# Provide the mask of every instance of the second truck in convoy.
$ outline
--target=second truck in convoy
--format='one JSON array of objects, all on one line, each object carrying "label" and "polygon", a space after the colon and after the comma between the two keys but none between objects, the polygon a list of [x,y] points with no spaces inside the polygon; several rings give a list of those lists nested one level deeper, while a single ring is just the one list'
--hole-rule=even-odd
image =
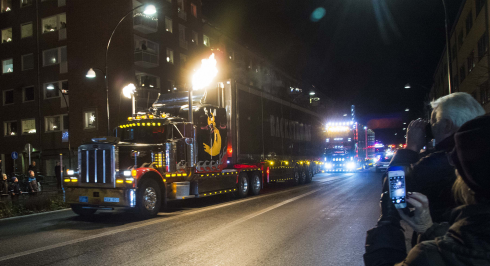
[{"label": "second truck in convoy", "polygon": [[90,139],[78,148],[78,170],[68,170],[64,178],[65,198],[75,212],[81,215],[91,215],[101,208],[125,207],[136,210],[143,216],[154,216],[165,206],[168,199],[185,199],[195,197],[204,197],[226,193],[234,193],[239,197],[259,194],[265,183],[288,182],[296,184],[308,183],[319,170],[325,140],[322,134],[322,120],[318,114],[308,109],[233,80],[227,80],[192,96],[193,123],[188,120],[188,92],[161,95],[149,111],[131,116],[115,130],[115,135]]}]

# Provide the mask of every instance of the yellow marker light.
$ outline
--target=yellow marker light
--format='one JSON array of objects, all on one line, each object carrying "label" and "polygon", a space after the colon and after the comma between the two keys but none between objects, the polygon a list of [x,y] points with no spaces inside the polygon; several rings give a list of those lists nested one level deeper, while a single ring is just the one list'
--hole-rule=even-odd
[{"label": "yellow marker light", "polygon": [[137,123],[137,126],[140,126],[140,123]]},{"label": "yellow marker light", "polygon": [[162,113],[161,116],[161,118],[166,118],[166,114],[164,113]]},{"label": "yellow marker light", "polygon": [[310,162],[307,162],[307,165],[310,165]]},{"label": "yellow marker light", "polygon": [[170,177],[170,174],[166,174],[166,177]]},{"label": "yellow marker light", "polygon": [[153,115],[149,115],[149,119],[154,119],[154,116]]},{"label": "yellow marker light", "polygon": [[156,123],[152,123],[152,126],[156,126]]},{"label": "yellow marker light", "polygon": [[187,176],[187,174],[185,173],[183,173],[182,176]]},{"label": "yellow marker light", "polygon": [[128,121],[132,121],[133,119],[133,117],[128,117]]},{"label": "yellow marker light", "polygon": [[123,128],[123,126],[121,125],[118,127]]},{"label": "yellow marker light", "polygon": [[140,116],[136,116],[135,120],[136,119],[138,120],[142,118]]},{"label": "yellow marker light", "polygon": [[179,177],[183,175],[181,174],[177,174],[178,177],[179,175]]},{"label": "yellow marker light", "polygon": [[133,122],[132,126],[136,126],[135,122],[134,124]]},{"label": "yellow marker light", "polygon": [[270,162],[270,165],[274,165],[274,162]]},{"label": "yellow marker light", "polygon": [[145,126],[146,124],[147,123],[142,123],[142,126]]},{"label": "yellow marker light", "polygon": [[288,165],[288,161],[286,161],[285,164]]},{"label": "yellow marker light", "polygon": [[70,182],[72,180],[70,179],[64,179],[64,182]]},{"label": "yellow marker light", "polygon": [[174,177],[177,175],[175,174],[170,175],[173,177]]},{"label": "yellow marker light", "polygon": [[163,178],[163,182],[166,182],[168,180],[164,179]]},{"label": "yellow marker light", "polygon": [[161,126],[161,123],[157,123],[158,126]]},{"label": "yellow marker light", "polygon": [[133,169],[131,172],[131,176],[136,177],[137,175],[137,170]]},{"label": "yellow marker light", "polygon": [[133,180],[126,180],[126,183],[131,184],[133,183]]},{"label": "yellow marker light", "polygon": [[147,119],[147,117],[148,116],[144,115],[140,117],[143,119]]},{"label": "yellow marker light", "polygon": [[121,184],[125,181],[121,179],[117,179],[116,182],[116,183]]},{"label": "yellow marker light", "polygon": [[205,197],[207,194],[204,194]]},{"label": "yellow marker light", "polygon": [[72,180],[71,178],[71,182],[78,182],[78,179],[77,178],[73,178]]}]

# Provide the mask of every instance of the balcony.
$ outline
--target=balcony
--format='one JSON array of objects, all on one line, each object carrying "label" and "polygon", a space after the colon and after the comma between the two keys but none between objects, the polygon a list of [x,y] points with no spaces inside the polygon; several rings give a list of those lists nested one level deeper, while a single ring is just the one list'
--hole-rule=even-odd
[{"label": "balcony", "polygon": [[153,33],[157,32],[158,28],[158,20],[156,20],[156,18],[149,17],[147,16],[141,15],[133,18],[133,29],[145,34]]},{"label": "balcony", "polygon": [[188,42],[184,40],[180,39],[179,40],[180,47],[184,49],[188,49]]},{"label": "balcony", "polygon": [[186,17],[186,12],[179,8],[178,11],[178,17],[186,21],[187,15]]},{"label": "balcony", "polygon": [[140,67],[150,68],[159,66],[158,55],[156,54],[141,50],[139,51],[135,51],[134,55],[135,59],[135,65],[142,66]]},{"label": "balcony", "polygon": [[59,38],[60,42],[61,40],[65,40],[67,37],[67,32],[66,28],[61,28],[59,31]]}]

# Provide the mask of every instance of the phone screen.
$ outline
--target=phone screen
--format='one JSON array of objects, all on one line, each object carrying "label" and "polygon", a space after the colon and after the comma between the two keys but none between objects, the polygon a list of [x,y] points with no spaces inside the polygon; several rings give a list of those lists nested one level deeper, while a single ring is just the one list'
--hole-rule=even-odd
[{"label": "phone screen", "polygon": [[405,208],[406,206],[406,192],[405,179],[405,175],[404,171],[390,171],[388,172],[389,182],[389,189],[390,197],[396,208]]}]

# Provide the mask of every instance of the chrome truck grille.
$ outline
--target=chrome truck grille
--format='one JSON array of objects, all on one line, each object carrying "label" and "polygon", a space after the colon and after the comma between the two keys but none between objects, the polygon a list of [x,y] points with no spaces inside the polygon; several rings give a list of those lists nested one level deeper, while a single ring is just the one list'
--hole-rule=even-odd
[{"label": "chrome truck grille", "polygon": [[78,160],[79,164],[79,181],[83,184],[92,184],[109,185],[114,184],[115,178],[115,173],[116,153],[115,146],[111,144],[90,144],[80,146],[79,151],[79,156]]}]

